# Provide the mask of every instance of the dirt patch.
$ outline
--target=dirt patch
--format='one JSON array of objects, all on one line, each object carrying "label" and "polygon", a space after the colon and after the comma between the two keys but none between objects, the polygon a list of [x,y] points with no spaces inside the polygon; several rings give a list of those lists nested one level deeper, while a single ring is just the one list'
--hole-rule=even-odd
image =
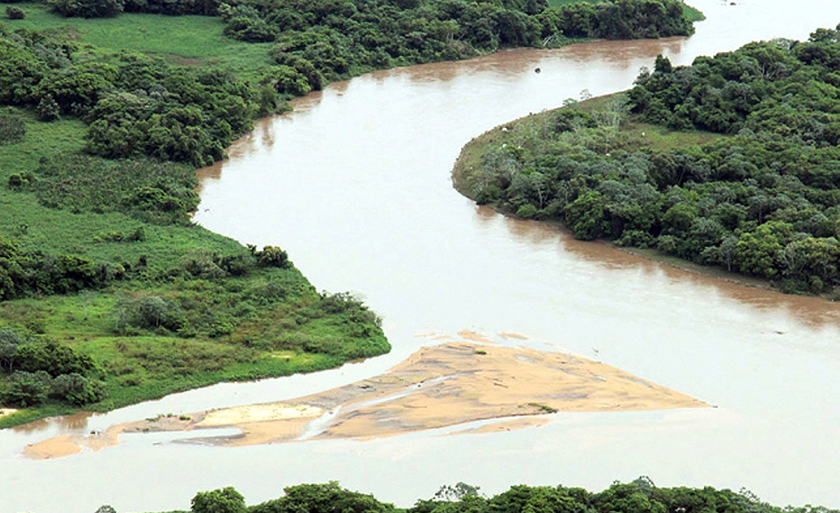
[{"label": "dirt patch", "polygon": [[[118,434],[124,432],[188,431],[206,428],[233,427],[242,430],[240,435],[198,439],[202,443],[233,446],[285,442],[314,439],[361,439],[396,435],[413,431],[434,429],[490,419],[506,419],[501,422],[461,431],[465,433],[482,433],[532,427],[548,422],[550,417],[534,417],[561,411],[620,411],[707,407],[703,402],[629,374],[608,365],[563,353],[476,343],[470,341],[449,343],[421,349],[385,374],[320,393],[282,402],[228,408],[178,416],[163,416],[116,426],[105,433],[83,438],[64,435],[27,448],[27,456],[41,458],[66,456],[79,451],[83,447],[96,448],[116,443]],[[484,338],[476,333],[466,331],[459,334],[465,339]]]}]

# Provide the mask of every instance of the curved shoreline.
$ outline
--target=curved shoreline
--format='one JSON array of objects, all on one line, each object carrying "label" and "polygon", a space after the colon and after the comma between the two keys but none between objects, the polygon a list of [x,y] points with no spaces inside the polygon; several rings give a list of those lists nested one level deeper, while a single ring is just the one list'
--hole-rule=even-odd
[{"label": "curved shoreline", "polygon": [[[619,246],[609,240],[597,239],[590,242],[610,247],[614,249],[652,262],[656,262],[671,268],[727,283],[770,291],[786,295],[769,280],[725,270],[719,267],[702,265],[663,253],[655,249],[647,249]],[[473,138],[462,147],[451,173],[453,187],[458,193],[475,202],[475,196],[468,191],[466,185],[470,170],[474,168],[476,158],[480,158],[484,148],[503,139],[511,128],[526,120],[551,114],[567,107],[559,107],[521,117],[501,124]],[[571,236],[571,231],[566,225],[559,221],[527,220],[554,227]],[[506,217],[526,221],[512,212],[490,204],[484,206]],[[622,92],[617,92],[577,103],[580,105],[605,99]],[[823,295],[793,294],[805,297],[812,297],[834,302]]]}]

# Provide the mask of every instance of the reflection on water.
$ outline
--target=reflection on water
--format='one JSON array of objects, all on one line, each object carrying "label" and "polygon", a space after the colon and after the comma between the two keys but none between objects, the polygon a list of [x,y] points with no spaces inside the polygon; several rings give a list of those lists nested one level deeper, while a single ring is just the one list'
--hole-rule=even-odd
[{"label": "reflection on water", "polygon": [[[476,135],[508,120],[562,104],[585,89],[596,95],[628,89],[642,66],[651,66],[655,55],[663,52],[676,64],[689,64],[695,56],[733,49],[751,40],[784,37],[803,39],[815,26],[835,26],[840,19],[840,4],[834,0],[739,0],[734,7],[718,0],[694,0],[707,16],[692,38],[587,44],[548,51],[507,51],[461,63],[443,63],[373,73],[294,101],[295,112],[263,122],[229,150],[230,160],[200,172],[202,201],[196,221],[244,243],[281,245],[318,288],[359,291],[381,316],[394,349],[389,355],[317,375],[213,387],[174,396],[75,423],[0,433],[0,511],[94,511],[101,503],[112,503],[120,511],[186,509],[194,491],[233,484],[252,502],[275,498],[283,485],[333,480],[405,506],[430,495],[442,484],[465,481],[494,494],[517,482],[599,487],[649,474],[657,484],[749,488],[770,502],[840,506],[840,396],[832,385],[840,372],[840,305],[731,283],[661,265],[602,244],[579,242],[554,227],[508,219],[459,196],[451,187],[450,169],[462,145]],[[467,436],[411,435],[366,442],[317,442],[233,449],[177,444],[151,445],[139,434],[135,442],[99,453],[86,452],[60,461],[29,462],[18,457],[21,446],[67,430],[94,429],[143,417],[305,395],[379,374],[436,337],[415,337],[422,333],[457,333],[465,328],[490,334],[516,331],[529,338],[516,341],[533,348],[548,345],[602,361],[720,407],[699,412],[558,415],[551,424],[537,429]]]},{"label": "reflection on water", "polygon": [[31,434],[42,432],[47,432],[48,430],[75,431],[84,430],[88,424],[88,420],[93,414],[89,412],[80,412],[75,414],[66,416],[55,417],[47,419],[43,419],[11,428],[13,432]]}]

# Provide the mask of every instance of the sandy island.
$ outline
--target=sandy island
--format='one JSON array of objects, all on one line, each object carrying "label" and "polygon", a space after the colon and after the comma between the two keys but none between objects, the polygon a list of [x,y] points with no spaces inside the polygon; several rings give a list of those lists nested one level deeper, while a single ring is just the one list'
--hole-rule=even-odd
[{"label": "sandy island", "polygon": [[36,458],[53,458],[73,454],[86,447],[94,450],[118,443],[118,434],[166,431],[188,431],[223,427],[240,429],[241,435],[213,437],[189,440],[232,446],[286,442],[315,439],[358,439],[396,435],[413,431],[441,428],[471,422],[494,419],[500,421],[455,433],[482,433],[531,427],[546,423],[549,418],[536,416],[562,411],[567,412],[620,411],[704,407],[708,404],[626,373],[608,365],[568,354],[469,342],[449,342],[419,350],[408,359],[382,375],[323,392],[287,401],[206,411],[188,415],[164,416],[113,426],[105,432],[88,436],[64,435],[26,447],[24,454]]}]

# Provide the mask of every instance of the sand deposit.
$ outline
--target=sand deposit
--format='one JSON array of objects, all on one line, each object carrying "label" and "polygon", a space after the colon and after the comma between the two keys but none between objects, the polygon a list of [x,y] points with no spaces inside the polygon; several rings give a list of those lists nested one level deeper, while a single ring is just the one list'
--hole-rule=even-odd
[{"label": "sand deposit", "polygon": [[239,428],[241,435],[199,439],[221,445],[244,445],[288,442],[311,439],[359,439],[397,435],[408,432],[440,428],[490,419],[504,419],[499,422],[461,431],[465,433],[482,433],[530,427],[546,423],[551,417],[539,417],[560,411],[565,412],[622,411],[706,407],[701,401],[647,381],[602,363],[563,353],[476,343],[484,336],[466,331],[458,334],[465,340],[423,348],[385,374],[320,393],[282,402],[228,408],[178,416],[156,417],[113,427],[107,433],[86,437],[64,435],[26,448],[26,455],[39,458],[64,456],[80,451],[82,446],[94,449],[115,443],[119,433],[161,431],[185,431],[224,427]]}]

